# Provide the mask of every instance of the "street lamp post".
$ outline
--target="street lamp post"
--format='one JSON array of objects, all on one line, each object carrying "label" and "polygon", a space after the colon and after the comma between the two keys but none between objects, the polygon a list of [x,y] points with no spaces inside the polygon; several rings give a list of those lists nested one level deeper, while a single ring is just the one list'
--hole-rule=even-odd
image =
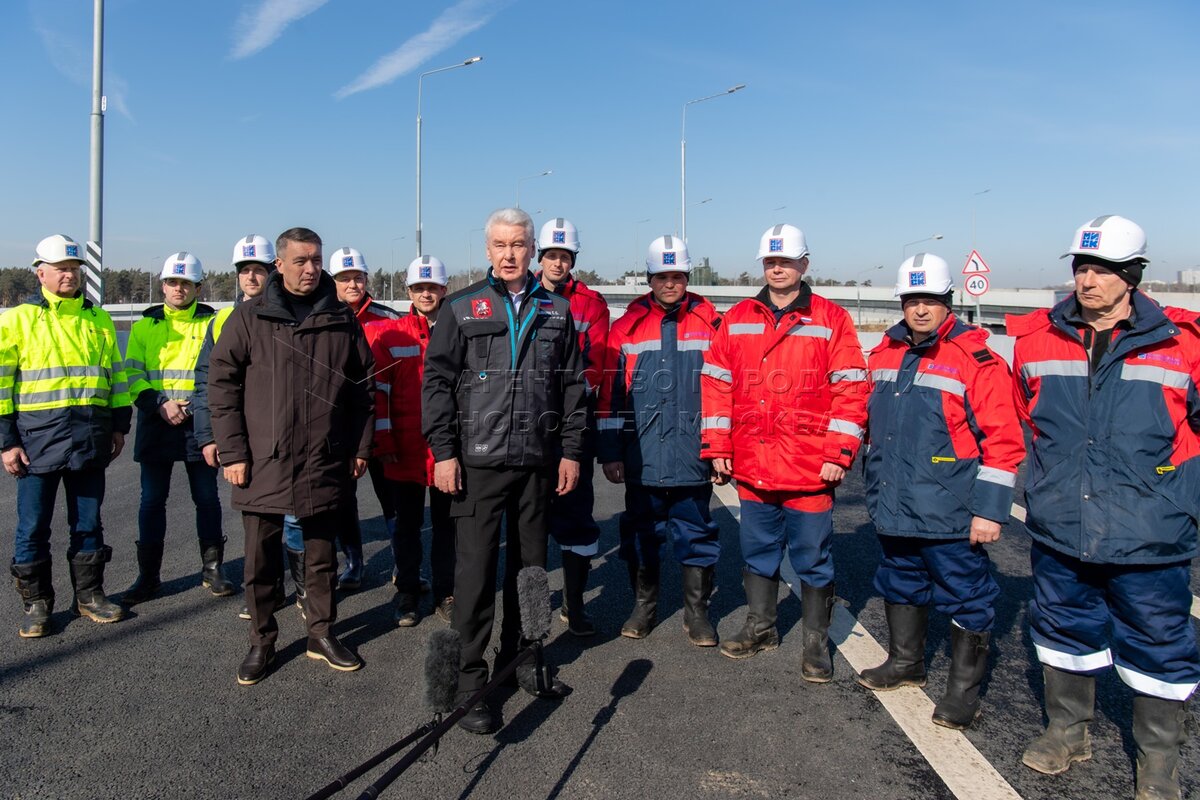
[{"label": "street lamp post", "polygon": [[515,207],[520,209],[520,186],[521,182],[532,179],[551,175],[553,171],[548,169],[535,175],[518,178],[516,182],[516,198]]},{"label": "street lamp post", "polygon": [[944,236],[940,234],[934,234],[930,236],[904,244],[902,251],[902,261],[907,258],[907,248],[910,246],[933,240],[940,240],[944,238]]},{"label": "street lamp post", "polygon": [[416,248],[418,257],[423,256],[422,245],[422,217],[421,210],[422,190],[421,175],[422,153],[422,121],[421,110],[422,84],[423,78],[429,75],[471,65],[482,60],[482,56],[475,56],[457,64],[428,71],[420,74],[418,78],[418,89],[416,127]]},{"label": "street lamp post", "polygon": [[976,249],[976,222],[978,197],[991,191],[989,188],[973,193],[972,208],[972,231],[971,233],[972,249]]},{"label": "street lamp post", "polygon": [[728,89],[723,92],[689,101],[682,105],[681,126],[681,218],[680,237],[686,245],[687,240],[686,229],[686,210],[687,206],[686,197],[686,114],[688,106],[727,95],[745,88],[746,84],[739,84]]}]

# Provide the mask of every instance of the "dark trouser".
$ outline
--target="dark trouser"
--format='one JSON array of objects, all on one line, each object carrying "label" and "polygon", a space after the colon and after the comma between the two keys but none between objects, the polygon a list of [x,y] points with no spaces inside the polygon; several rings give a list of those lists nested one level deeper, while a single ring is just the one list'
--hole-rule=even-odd
[{"label": "dark trouser", "polygon": [[[141,466],[141,498],[139,512],[139,541],[143,544],[164,542],[167,527],[166,506],[170,490],[173,462],[156,462],[142,461]],[[192,499],[196,509],[196,529],[199,540],[209,542],[222,539],[222,512],[217,490],[217,469],[202,461],[184,461],[184,465],[187,473]]]},{"label": "dark trouser", "polygon": [[874,587],[888,603],[923,607],[932,603],[939,612],[946,614],[960,627],[970,631],[987,632],[992,630],[994,619],[994,602],[1001,592],[990,571],[990,561],[983,545],[971,545],[968,538],[956,539],[941,539],[879,535],[883,556],[875,575]]},{"label": "dark trouser", "polygon": [[[279,556],[283,534],[283,515],[243,512],[245,535],[245,598],[251,616],[250,639],[252,645],[273,644],[278,637],[278,627],[273,616],[275,583],[282,577],[282,565]],[[335,510],[297,520],[303,532],[305,567],[305,613],[309,637],[316,638],[328,636],[332,624],[337,617],[333,587],[337,566],[334,544],[335,529],[345,513]]]},{"label": "dark trouser", "polygon": [[670,540],[677,562],[688,566],[709,567],[716,564],[720,556],[719,526],[712,520],[709,506],[712,494],[712,484],[676,487],[649,487],[635,483],[626,483],[625,523],[622,527],[620,554],[623,560],[652,566],[658,563],[661,543]]},{"label": "dark trouser", "polygon": [[563,496],[551,495],[549,533],[564,550],[571,550],[582,556],[591,557],[597,555],[600,530],[593,517],[594,501],[594,480],[595,462],[589,453],[580,463],[580,476],[577,488]]},{"label": "dark trouser", "polygon": [[374,491],[380,503],[383,515],[387,521],[395,518],[397,513],[397,505],[393,490],[394,481],[390,481],[385,477],[383,463],[374,457],[368,460],[368,473]]},{"label": "dark trouser", "polygon": [[460,692],[476,691],[487,683],[488,669],[484,656],[492,634],[501,521],[505,515],[518,521],[519,535],[506,537],[506,560],[503,592],[504,614],[500,642],[501,652],[512,656],[519,645],[520,619],[516,585],[517,572],[525,566],[545,566],[548,530],[547,511],[557,475],[557,465],[531,469],[511,468],[488,469],[465,467],[463,471],[464,493],[452,500],[450,512],[456,527],[455,609],[453,627],[462,638],[459,684]]},{"label": "dark trouser", "polygon": [[13,564],[30,564],[50,558],[51,525],[55,508],[58,485],[62,482],[65,489],[70,538],[66,558],[71,559],[78,553],[88,553],[100,550],[104,544],[100,513],[105,491],[105,474],[102,468],[81,470],[63,470],[46,473],[29,473],[17,482],[17,521]]},{"label": "dark trouser", "polygon": [[[398,576],[397,592],[416,595],[420,593],[420,568],[423,556],[421,538],[421,531],[424,520],[425,494],[426,486],[410,482],[391,482],[396,517],[396,528],[393,547]],[[455,533],[450,514],[451,496],[429,486],[429,510],[432,529],[430,558],[431,562],[433,600],[436,604],[454,593],[455,553]]]}]

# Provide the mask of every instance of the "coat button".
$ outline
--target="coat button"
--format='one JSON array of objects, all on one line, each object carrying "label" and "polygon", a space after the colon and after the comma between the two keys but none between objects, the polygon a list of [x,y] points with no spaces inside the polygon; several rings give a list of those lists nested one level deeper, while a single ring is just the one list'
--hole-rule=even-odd
[{"label": "coat button", "polygon": [[1088,500],[1090,499],[1090,495],[1086,494],[1084,494],[1083,497],[1084,500]]}]

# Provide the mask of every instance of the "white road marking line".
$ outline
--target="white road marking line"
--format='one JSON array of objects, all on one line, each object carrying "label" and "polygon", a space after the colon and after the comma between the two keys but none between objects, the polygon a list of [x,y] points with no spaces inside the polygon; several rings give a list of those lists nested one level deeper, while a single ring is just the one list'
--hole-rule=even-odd
[{"label": "white road marking line", "polygon": [[[892,691],[875,693],[876,697],[954,795],[963,800],[1020,800],[1020,796],[986,759],[963,733],[934,725],[930,720],[935,703],[920,688],[905,687]],[[843,605],[837,604],[829,634],[838,649],[856,672],[875,666],[887,657],[886,651]],[[740,503],[733,485],[717,486],[714,492],[732,515],[740,522]],[[799,582],[785,557],[781,572],[795,593],[799,595]]]},{"label": "white road marking line", "polygon": [[[1024,524],[1026,518],[1026,509],[1018,504],[1014,503],[1011,509],[1011,516]],[[1193,594],[1190,612],[1192,617],[1200,620],[1200,598]]]}]

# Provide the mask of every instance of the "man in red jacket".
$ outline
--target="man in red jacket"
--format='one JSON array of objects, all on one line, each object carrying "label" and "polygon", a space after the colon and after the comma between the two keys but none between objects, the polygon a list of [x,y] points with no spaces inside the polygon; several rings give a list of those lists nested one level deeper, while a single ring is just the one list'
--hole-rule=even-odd
[{"label": "man in red jacket", "polygon": [[435,614],[447,623],[452,622],[455,553],[453,525],[449,515],[450,496],[433,487],[433,456],[421,432],[421,388],[424,369],[424,354],[446,290],[447,274],[442,260],[426,254],[413,261],[408,268],[406,286],[413,308],[408,316],[368,323],[364,327],[376,364],[376,413],[374,458],[381,463],[391,502],[397,512],[391,538],[396,574],[395,622],[401,627],[415,626],[420,620],[418,600],[421,589],[420,568],[422,557],[421,530],[424,522],[425,492],[428,486],[432,532],[431,545],[432,588]]},{"label": "man in red jacket", "polygon": [[722,643],[722,654],[740,659],[779,646],[775,622],[780,568],[785,547],[800,581],[803,616],[802,678],[819,684],[833,679],[827,636],[835,597],[834,570],[831,551],[833,494],[858,452],[866,419],[866,372],[861,347],[847,311],[814,293],[801,279],[810,264],[804,232],[783,223],[765,231],[757,255],[763,263],[766,285],[759,295],[740,302],[729,311],[706,356],[702,384],[703,411],[701,456],[711,460],[717,475],[736,478],[741,506],[740,542],[745,563],[743,575],[749,613],[740,633]]}]

